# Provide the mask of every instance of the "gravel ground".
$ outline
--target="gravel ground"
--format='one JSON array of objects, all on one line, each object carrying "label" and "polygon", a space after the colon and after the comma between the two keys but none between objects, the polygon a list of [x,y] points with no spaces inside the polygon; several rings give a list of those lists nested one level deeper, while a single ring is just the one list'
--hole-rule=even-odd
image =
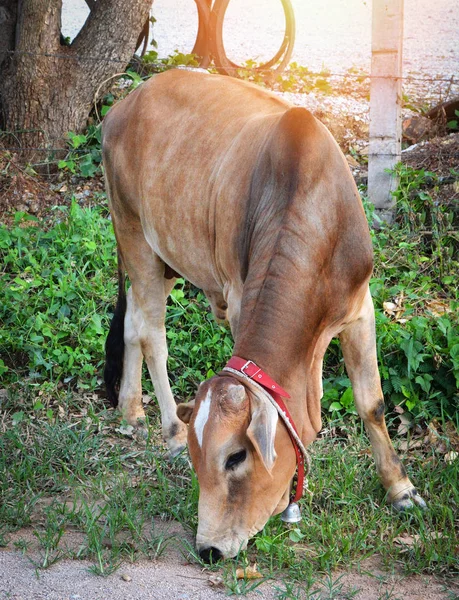
[{"label": "gravel ground", "polygon": [[[404,41],[403,58],[404,92],[410,99],[432,106],[459,94],[459,0],[405,0]],[[369,73],[371,58],[371,0],[292,0],[296,18],[296,40],[291,60],[317,73],[325,67],[332,73],[343,74],[353,67]],[[280,0],[231,0],[227,9],[223,34],[227,55],[239,64],[250,58],[262,61],[271,58],[279,47],[284,35],[284,17]],[[153,13],[157,20],[153,33],[160,57],[167,56],[177,50],[186,53],[192,50],[197,30],[197,13],[193,0],[154,0]],[[287,99],[297,105],[305,106],[314,112],[319,109],[332,115],[360,115],[368,122],[369,103],[361,99],[329,97],[322,94],[286,94]],[[73,38],[77,34],[89,11],[84,0],[63,0],[63,32]],[[457,82],[451,86],[445,80],[454,75]],[[430,81],[439,78],[444,81]]]},{"label": "gravel ground", "polygon": [[[292,60],[313,70],[319,70],[324,66],[335,72],[343,72],[354,65],[366,70],[370,68],[372,0],[292,0],[296,18],[297,28],[296,41]],[[405,0],[404,53],[404,72],[433,76],[437,75],[450,76],[459,74],[459,0]],[[237,62],[250,58],[263,60],[271,57],[279,47],[283,37],[284,19],[280,0],[231,0],[225,18],[224,41],[228,56]],[[194,2],[190,0],[154,0],[153,13],[157,20],[154,31],[160,55],[165,57],[176,49],[190,53],[196,35],[197,25],[197,15]],[[64,0],[63,27],[65,34],[74,37],[84,21],[88,11],[84,0]]]},{"label": "gravel ground", "polygon": [[[324,66],[335,72],[343,72],[354,65],[369,71],[371,46],[371,0],[292,0],[296,18],[297,28],[296,41],[292,60],[317,71]],[[459,0],[405,0],[404,55],[404,73],[415,72],[431,75],[457,75],[459,71]],[[228,56],[239,62],[249,58],[268,59],[274,54],[283,38],[284,18],[279,0],[231,0],[225,18],[224,41]],[[182,51],[190,51],[194,41],[197,19],[195,15],[194,2],[190,0],[155,0],[153,12],[158,21],[154,33],[161,54],[167,54],[178,48]]]}]

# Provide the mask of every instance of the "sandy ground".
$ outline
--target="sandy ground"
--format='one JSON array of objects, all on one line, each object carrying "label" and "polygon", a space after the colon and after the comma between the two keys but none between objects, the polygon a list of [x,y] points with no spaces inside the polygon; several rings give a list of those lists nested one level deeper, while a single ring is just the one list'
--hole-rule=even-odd
[{"label": "sandy ground", "polygon": [[[23,530],[12,535],[8,549],[0,549],[0,600],[211,600],[228,596],[228,589],[221,585],[214,586],[208,578],[229,577],[224,568],[218,572],[212,572],[187,562],[177,545],[172,546],[158,561],[139,561],[135,563],[123,563],[116,572],[106,577],[99,577],[88,570],[92,563],[87,561],[63,559],[47,569],[37,572],[30,559],[38,560],[36,540],[30,530]],[[459,582],[442,582],[426,576],[405,577],[395,572],[390,574],[383,572],[376,557],[363,563],[351,573],[334,572],[332,576],[337,600],[348,598],[349,592],[356,591],[355,600],[451,600],[459,594]],[[268,600],[275,600],[285,587],[282,581],[267,580],[255,591],[245,596],[250,599],[261,598]],[[84,544],[84,538],[81,534],[69,533],[63,537],[62,546],[75,551]],[[27,556],[12,550],[15,540],[28,540],[31,545]],[[169,523],[166,530],[182,538],[190,538],[177,523]],[[317,600],[330,597],[326,582],[322,586],[318,575],[316,589],[322,593],[313,597]],[[298,598],[307,598],[303,594]]]}]

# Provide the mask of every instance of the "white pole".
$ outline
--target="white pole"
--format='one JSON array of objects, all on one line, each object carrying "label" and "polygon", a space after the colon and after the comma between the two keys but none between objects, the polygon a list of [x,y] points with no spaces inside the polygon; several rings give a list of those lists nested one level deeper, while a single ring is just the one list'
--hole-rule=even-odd
[{"label": "white pole", "polygon": [[389,223],[393,220],[395,203],[391,192],[396,188],[397,182],[395,177],[385,171],[392,168],[400,160],[402,128],[401,117],[402,87],[401,83],[402,69],[403,28],[404,0],[373,0],[372,15],[372,53],[370,99],[370,127],[368,181],[368,192],[369,198],[376,208],[376,213],[380,218]]}]

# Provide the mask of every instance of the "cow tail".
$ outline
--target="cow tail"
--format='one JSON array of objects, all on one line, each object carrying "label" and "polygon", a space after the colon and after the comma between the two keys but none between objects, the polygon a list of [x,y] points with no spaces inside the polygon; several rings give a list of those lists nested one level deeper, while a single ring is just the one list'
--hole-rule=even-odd
[{"label": "cow tail", "polygon": [[105,358],[104,379],[106,387],[107,398],[115,408],[118,404],[118,399],[123,370],[123,360],[125,343],[124,340],[124,324],[127,305],[126,295],[125,272],[120,252],[118,250],[118,297],[116,307],[110,327],[105,346]]}]

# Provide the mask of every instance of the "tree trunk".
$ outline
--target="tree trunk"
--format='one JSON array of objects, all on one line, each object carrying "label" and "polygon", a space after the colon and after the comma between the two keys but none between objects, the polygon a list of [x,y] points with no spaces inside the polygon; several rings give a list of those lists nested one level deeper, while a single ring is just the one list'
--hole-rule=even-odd
[{"label": "tree trunk", "polygon": [[0,0],[0,67],[6,57],[8,52],[14,48],[15,29],[17,17],[17,6],[18,0]]},{"label": "tree trunk", "polygon": [[70,46],[61,45],[60,40],[62,0],[0,0],[0,36],[2,36],[2,8],[10,17],[3,22],[10,23],[16,15],[15,35],[5,38],[5,43],[0,46],[0,79],[3,83],[0,89],[1,126],[4,131],[2,142],[4,146],[21,147],[23,158],[30,160],[47,158],[54,148],[65,148],[65,134],[69,131],[79,132],[84,128],[97,91],[101,93],[107,88],[113,75],[124,71],[135,50],[137,38],[148,15],[152,0],[97,0],[83,28]]}]

